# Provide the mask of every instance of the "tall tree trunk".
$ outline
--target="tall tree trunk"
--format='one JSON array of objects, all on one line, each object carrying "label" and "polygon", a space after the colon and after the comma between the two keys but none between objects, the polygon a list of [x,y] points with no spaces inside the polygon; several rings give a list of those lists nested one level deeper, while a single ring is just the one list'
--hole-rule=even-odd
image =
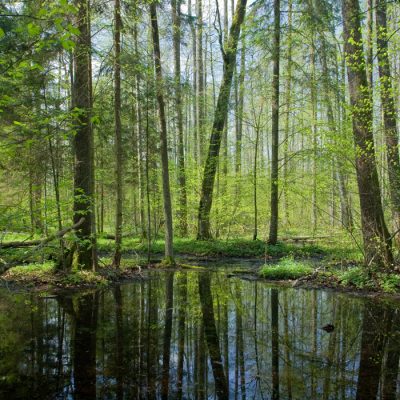
[{"label": "tall tree trunk", "polygon": [[284,141],[283,146],[283,200],[284,218],[284,222],[287,226],[289,223],[289,212],[288,189],[288,171],[289,167],[288,163],[289,161],[288,157],[289,145],[290,117],[292,89],[292,47],[293,49],[292,40],[292,27],[293,9],[292,0],[288,0],[288,22],[287,45],[287,75],[285,91],[286,98],[285,113]]},{"label": "tall tree trunk", "polygon": [[[387,25],[387,11],[386,0],[377,0],[376,7],[377,54],[378,58],[380,84],[380,88],[386,146],[387,163],[389,182],[391,203],[394,221],[394,230],[397,232],[400,228],[400,170],[399,147],[396,116],[397,114],[392,85],[392,78],[390,68]],[[400,236],[397,234],[397,242],[400,242]]]},{"label": "tall tree trunk", "polygon": [[317,227],[318,220],[317,205],[317,98],[316,75],[316,53],[314,37],[314,29],[312,28],[311,60],[311,77],[310,81],[311,103],[311,119],[312,153],[312,212],[311,219],[313,234],[315,234]]},{"label": "tall tree trunk", "polygon": [[242,167],[242,145],[243,123],[244,99],[244,92],[245,88],[244,84],[245,74],[245,70],[246,66],[245,62],[246,46],[245,39],[242,35],[242,43],[240,65],[240,70],[238,80],[238,100],[236,120],[236,144],[235,153],[236,157],[235,161],[236,187],[236,194],[239,195],[241,173]]},{"label": "tall tree trunk", "polygon": [[198,126],[197,124],[198,151],[198,159],[199,165],[202,165],[203,153],[203,149],[205,121],[205,113],[204,106],[205,102],[204,83],[204,75],[203,52],[203,9],[202,0],[197,0],[196,3],[197,25],[197,34],[196,36],[197,42],[197,94],[196,98],[197,104]]},{"label": "tall tree trunk", "polygon": [[342,0],[342,9],[344,25],[344,47],[347,65],[350,99],[353,121],[353,133],[356,146],[356,168],[360,202],[362,230],[364,246],[364,255],[365,263],[369,268],[373,263],[380,267],[389,268],[392,264],[393,260],[391,240],[385,223],[381,200],[372,129],[372,99],[368,84],[364,60],[363,44],[361,34],[360,11],[358,0]]},{"label": "tall tree trunk", "polygon": [[167,130],[164,99],[163,88],[163,81],[161,65],[161,58],[158,27],[156,3],[152,2],[150,5],[150,12],[152,32],[155,71],[156,75],[156,84],[158,108],[160,121],[160,133],[161,151],[162,173],[163,199],[165,226],[165,257],[164,262],[167,264],[174,264],[173,247],[173,231],[172,210],[169,177],[168,155],[167,134]]},{"label": "tall tree trunk", "polygon": [[373,45],[372,41],[373,29],[373,20],[374,0],[367,0],[367,19],[366,23],[367,27],[366,59],[367,71],[368,83],[371,90],[373,90]]},{"label": "tall tree trunk", "polygon": [[173,44],[174,48],[175,80],[175,99],[177,120],[178,136],[178,173],[179,195],[179,204],[178,221],[180,229],[180,235],[184,237],[187,236],[188,231],[187,220],[187,202],[186,179],[185,166],[184,143],[183,120],[181,86],[181,67],[180,56],[181,34],[181,17],[180,0],[171,0],[173,20]]},{"label": "tall tree trunk", "polygon": [[216,108],[214,116],[214,120],[211,134],[208,154],[205,165],[200,199],[198,219],[198,228],[197,239],[207,239],[211,238],[210,225],[210,214],[213,196],[213,189],[218,161],[222,135],[226,119],[229,98],[233,74],[236,58],[237,47],[240,33],[240,27],[243,22],[245,14],[247,0],[238,0],[235,13],[230,30],[229,38],[225,48],[224,61],[224,71]]},{"label": "tall tree trunk", "polygon": [[89,26],[90,12],[88,0],[76,0],[75,4],[78,10],[77,17],[77,27],[80,33],[76,36],[76,44],[74,54],[74,67],[73,96],[72,107],[79,110],[75,115],[74,123],[75,127],[75,134],[73,138],[73,143],[75,159],[74,164],[74,215],[73,219],[75,225],[84,216],[85,220],[76,233],[79,240],[73,259],[75,264],[80,265],[85,269],[95,268],[95,255],[92,250],[95,244],[92,229],[94,216],[93,211],[93,155],[93,135],[91,121],[92,98],[91,91],[91,36]]},{"label": "tall tree trunk", "polygon": [[195,25],[193,21],[192,10],[192,4],[191,0],[188,0],[188,8],[189,22],[191,34],[192,45],[193,67],[193,99],[192,97],[193,105],[193,131],[194,135],[193,140],[194,138],[193,155],[195,160],[197,160],[198,154],[197,155],[198,143],[199,139],[197,135],[198,125],[197,97],[197,49],[196,30]]},{"label": "tall tree trunk", "polygon": [[114,60],[114,106],[115,128],[115,144],[116,166],[115,172],[116,184],[116,208],[115,231],[115,251],[113,261],[113,267],[120,267],[122,236],[122,203],[123,189],[122,166],[122,150],[121,127],[121,73],[120,56],[121,50],[120,46],[121,38],[121,13],[120,0],[115,0],[114,19],[114,49],[115,53]]},{"label": "tall tree trunk", "polygon": [[280,63],[280,0],[274,0],[274,25],[273,48],[273,67],[272,90],[272,134],[271,157],[271,212],[269,238],[268,241],[271,244],[276,244],[278,236],[278,205],[279,201],[278,182],[278,171],[279,135],[279,85],[280,73],[279,69]]}]

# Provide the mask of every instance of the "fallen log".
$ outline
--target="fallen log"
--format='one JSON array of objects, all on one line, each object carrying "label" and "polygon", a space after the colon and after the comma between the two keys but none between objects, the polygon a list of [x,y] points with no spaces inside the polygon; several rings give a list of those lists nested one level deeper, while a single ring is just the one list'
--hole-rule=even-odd
[{"label": "fallen log", "polygon": [[82,225],[86,218],[82,217],[77,223],[69,227],[67,227],[43,239],[40,239],[28,241],[15,241],[3,243],[0,243],[0,249],[30,247],[34,246],[41,247],[45,246],[48,243],[54,240],[59,239],[69,232],[78,228]]}]

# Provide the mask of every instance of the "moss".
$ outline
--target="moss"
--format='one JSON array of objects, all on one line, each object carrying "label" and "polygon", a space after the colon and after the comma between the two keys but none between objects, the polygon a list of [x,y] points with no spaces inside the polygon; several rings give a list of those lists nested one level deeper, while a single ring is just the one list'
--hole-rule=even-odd
[{"label": "moss", "polygon": [[292,257],[288,257],[281,260],[278,264],[274,265],[266,265],[262,267],[259,273],[262,277],[267,279],[274,280],[293,280],[310,274],[313,272],[313,268],[307,263],[294,260]]}]

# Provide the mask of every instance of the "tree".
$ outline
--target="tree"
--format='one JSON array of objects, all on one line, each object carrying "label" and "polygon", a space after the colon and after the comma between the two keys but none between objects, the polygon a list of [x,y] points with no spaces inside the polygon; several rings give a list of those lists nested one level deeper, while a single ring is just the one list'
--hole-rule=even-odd
[{"label": "tree", "polygon": [[368,83],[364,58],[363,43],[361,35],[360,10],[358,0],[343,0],[342,5],[344,28],[344,48],[346,59],[349,86],[350,102],[352,109],[353,134],[356,147],[356,169],[360,203],[362,231],[364,247],[364,258],[366,266],[370,267],[374,264],[381,268],[390,268],[393,261],[390,236],[386,226],[382,207],[380,189],[376,164],[374,143],[372,129],[372,97]]},{"label": "tree", "polygon": [[120,58],[121,48],[121,15],[120,0],[115,0],[114,13],[114,49],[115,53],[114,58],[114,106],[115,128],[115,143],[116,165],[115,175],[116,181],[116,209],[115,232],[115,251],[113,261],[113,266],[119,268],[121,256],[122,232],[123,187],[122,154],[121,121],[121,62]]},{"label": "tree", "polygon": [[278,189],[279,153],[279,100],[280,60],[280,0],[274,0],[274,26],[273,49],[273,70],[272,93],[272,146],[271,151],[272,155],[271,166],[271,213],[269,237],[268,242],[273,245],[277,243],[278,233],[278,213],[279,193]]},{"label": "tree", "polygon": [[179,221],[180,233],[183,236],[187,236],[188,231],[187,222],[187,202],[186,181],[185,164],[184,143],[183,120],[182,105],[181,82],[181,64],[180,60],[181,32],[181,12],[179,0],[171,0],[173,23],[173,36],[174,58],[175,93],[176,112],[178,136],[178,172],[179,194],[179,210],[178,217]]},{"label": "tree", "polygon": [[91,37],[89,21],[90,17],[88,0],[76,0],[77,14],[77,25],[79,32],[76,37],[76,42],[74,52],[74,76],[72,94],[72,101],[75,132],[73,142],[75,159],[74,164],[74,225],[84,216],[84,222],[76,232],[79,242],[73,252],[73,258],[74,264],[79,265],[86,269],[95,268],[96,260],[92,250],[95,245],[92,228],[94,223],[93,202],[93,171],[94,167],[92,154],[93,150],[93,145],[91,113],[92,105],[91,82]]},{"label": "tree", "polygon": [[213,189],[217,167],[219,159],[219,153],[223,131],[226,122],[227,110],[234,69],[236,61],[236,55],[241,26],[244,20],[247,0],[238,0],[228,39],[225,46],[223,58],[224,66],[223,76],[216,107],[214,114],[214,118],[209,145],[208,155],[205,164],[201,191],[198,218],[198,227],[197,238],[203,240],[211,238],[210,225],[210,214],[213,197]]},{"label": "tree", "polygon": [[152,33],[154,62],[156,78],[156,86],[158,107],[160,123],[160,144],[162,171],[163,199],[165,226],[165,263],[170,264],[174,264],[173,247],[173,231],[172,210],[170,189],[169,176],[168,156],[167,133],[167,128],[165,112],[165,105],[163,91],[163,81],[161,65],[161,58],[156,3],[152,2],[150,5],[150,13]]}]

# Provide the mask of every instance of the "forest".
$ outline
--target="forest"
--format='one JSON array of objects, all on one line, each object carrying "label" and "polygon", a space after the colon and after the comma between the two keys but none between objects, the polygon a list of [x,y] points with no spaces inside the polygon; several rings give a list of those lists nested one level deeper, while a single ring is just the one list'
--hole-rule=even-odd
[{"label": "forest", "polygon": [[[400,219],[400,172],[397,123],[399,91],[399,5],[378,0],[375,5],[346,1],[340,4],[323,0],[276,2],[202,2],[146,4],[135,1],[96,1],[4,2],[1,7],[1,219],[3,247],[12,247],[13,241],[54,237],[59,241],[59,266],[64,269],[71,268],[72,259],[84,269],[97,268],[96,238],[114,239],[112,265],[119,267],[124,238],[135,238],[148,247],[158,240],[165,242],[164,263],[175,263],[173,239],[191,238],[200,241],[259,240],[272,245],[301,237],[312,243],[330,236],[339,246],[358,248],[365,266],[394,271]],[[71,227],[75,237],[63,241],[63,229]]]},{"label": "forest", "polygon": [[385,0],[2,0],[0,4],[0,322],[0,398],[115,399],[239,399],[319,399],[394,400],[399,397],[400,322],[400,165],[399,142],[400,58],[400,2]]}]

